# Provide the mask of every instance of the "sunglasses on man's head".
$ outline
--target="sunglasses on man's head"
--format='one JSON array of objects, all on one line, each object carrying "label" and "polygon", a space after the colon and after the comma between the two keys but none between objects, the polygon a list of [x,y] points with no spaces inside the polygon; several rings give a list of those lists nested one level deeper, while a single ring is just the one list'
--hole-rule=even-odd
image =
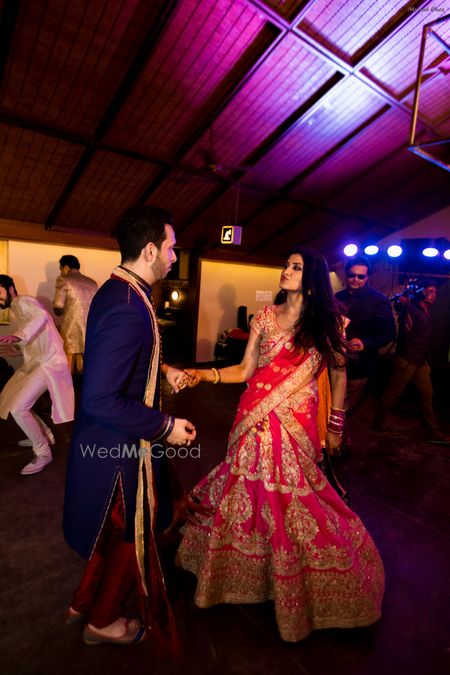
[{"label": "sunglasses on man's head", "polygon": [[347,277],[352,279],[356,278],[360,280],[364,280],[367,276],[366,274],[359,274],[353,273],[349,273],[348,272]]}]

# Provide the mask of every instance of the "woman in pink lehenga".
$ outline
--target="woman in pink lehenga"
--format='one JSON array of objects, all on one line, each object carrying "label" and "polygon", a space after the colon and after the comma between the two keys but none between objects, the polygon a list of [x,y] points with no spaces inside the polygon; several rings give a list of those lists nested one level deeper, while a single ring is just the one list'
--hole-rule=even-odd
[{"label": "woman in pink lehenga", "polygon": [[236,417],[230,434],[226,458],[193,489],[190,499],[198,504],[196,522],[187,523],[177,557],[178,565],[196,574],[198,583],[195,601],[200,608],[222,603],[253,603],[274,600],[279,634],[286,641],[299,641],[317,628],[366,626],[379,619],[384,585],[383,566],[376,547],[360,520],[337,495],[316,464],[321,459],[318,428],[318,376],[328,365],[331,385],[332,407],[326,442],[332,453],[340,447],[345,384],[341,320],[336,307],[324,258],[312,250],[299,247],[290,254],[281,275],[279,304],[264,308],[253,318],[247,350],[241,364],[222,369],[186,371],[204,382],[248,382],[248,387],[241,397]]}]

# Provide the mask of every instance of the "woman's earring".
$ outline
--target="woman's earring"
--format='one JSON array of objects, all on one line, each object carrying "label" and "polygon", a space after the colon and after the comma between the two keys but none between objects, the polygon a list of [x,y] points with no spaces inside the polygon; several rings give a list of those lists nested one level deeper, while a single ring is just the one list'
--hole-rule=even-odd
[{"label": "woman's earring", "polygon": [[312,293],[311,289],[308,289],[307,291],[307,295],[310,296],[312,295]]}]

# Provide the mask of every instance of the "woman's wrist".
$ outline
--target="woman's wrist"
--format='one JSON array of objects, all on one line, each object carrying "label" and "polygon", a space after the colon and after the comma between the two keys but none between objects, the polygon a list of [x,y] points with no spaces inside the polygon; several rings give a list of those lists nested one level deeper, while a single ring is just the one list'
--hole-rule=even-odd
[{"label": "woman's wrist", "polygon": [[338,436],[341,436],[343,433],[345,418],[345,413],[344,409],[338,408],[332,406],[330,410],[329,418],[327,426],[327,430],[328,432]]}]

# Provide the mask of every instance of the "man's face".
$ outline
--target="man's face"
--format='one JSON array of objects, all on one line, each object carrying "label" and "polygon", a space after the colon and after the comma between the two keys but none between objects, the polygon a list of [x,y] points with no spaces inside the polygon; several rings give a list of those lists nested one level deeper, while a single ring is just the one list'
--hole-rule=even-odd
[{"label": "man's face", "polygon": [[10,307],[12,299],[11,293],[11,289],[7,289],[2,286],[0,286],[0,309],[6,309]]},{"label": "man's face", "polygon": [[365,287],[368,282],[368,270],[367,266],[363,265],[353,265],[347,273],[347,288],[350,290],[354,290]]},{"label": "man's face", "polygon": [[173,249],[176,243],[174,231],[171,225],[167,224],[165,226],[165,231],[166,237],[157,253],[157,255],[152,265],[152,270],[155,280],[164,279],[170,271],[172,264],[176,262],[177,258]]},{"label": "man's face", "polygon": [[423,292],[424,300],[427,304],[433,304],[436,302],[437,296],[437,291],[436,287],[433,286],[429,286],[425,288]]}]

